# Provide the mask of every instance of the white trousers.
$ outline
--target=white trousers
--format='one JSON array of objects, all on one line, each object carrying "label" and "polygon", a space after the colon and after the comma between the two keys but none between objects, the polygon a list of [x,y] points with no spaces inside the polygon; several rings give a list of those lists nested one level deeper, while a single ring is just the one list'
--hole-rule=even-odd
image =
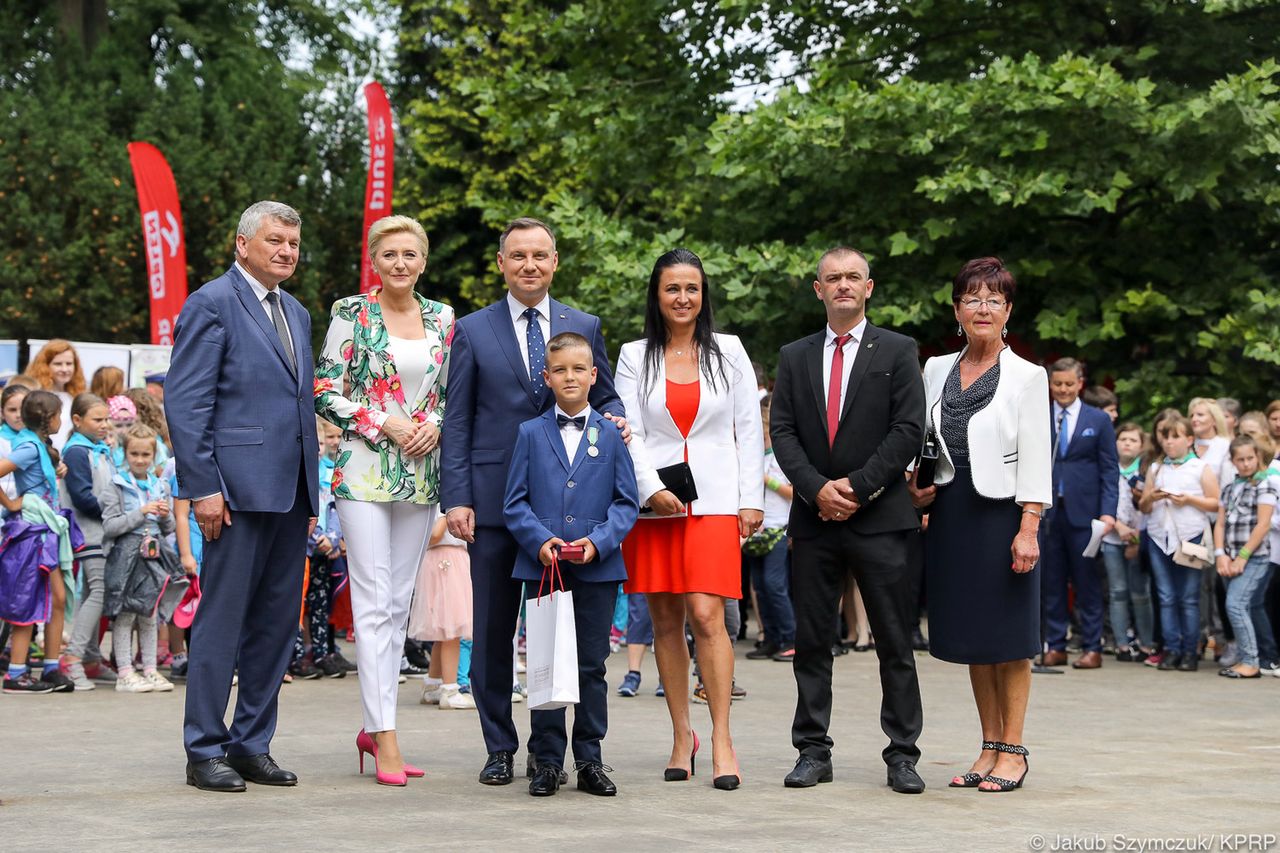
[{"label": "white trousers", "polygon": [[347,548],[349,584],[356,642],[356,657],[365,731],[372,732],[395,730],[400,669],[409,611],[416,577],[437,511],[436,507],[397,502],[372,502],[338,499],[336,503]]}]

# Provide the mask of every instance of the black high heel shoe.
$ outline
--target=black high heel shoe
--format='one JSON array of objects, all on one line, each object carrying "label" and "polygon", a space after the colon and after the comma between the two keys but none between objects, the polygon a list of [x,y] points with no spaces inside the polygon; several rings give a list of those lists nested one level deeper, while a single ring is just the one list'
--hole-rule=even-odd
[{"label": "black high heel shoe", "polygon": [[1026,777],[1029,772],[1029,752],[1024,746],[999,743],[996,747],[999,751],[1022,756],[1024,761],[1024,772],[1016,781],[988,775],[982,781],[995,784],[999,787],[993,789],[978,788],[979,792],[992,793],[1007,792],[1021,788]]},{"label": "black high heel shoe", "polygon": [[664,781],[668,782],[679,781],[685,781],[694,775],[696,754],[699,747],[699,741],[695,732],[691,731],[693,746],[690,755],[690,769],[687,771],[682,768],[671,768],[669,767],[664,770]]},{"label": "black high heel shoe", "polygon": [[[953,780],[949,783],[949,787],[956,788],[976,788],[984,778],[983,774],[971,771],[955,777],[960,779],[962,783],[958,784]],[[982,750],[999,750],[1004,744],[1000,742],[992,742],[984,741],[982,744]]]},{"label": "black high heel shoe", "polygon": [[[737,789],[741,783],[740,770],[739,773],[721,775],[713,777],[713,785],[716,789],[721,790],[729,791]],[[735,762],[736,764],[736,750],[734,750]]]}]

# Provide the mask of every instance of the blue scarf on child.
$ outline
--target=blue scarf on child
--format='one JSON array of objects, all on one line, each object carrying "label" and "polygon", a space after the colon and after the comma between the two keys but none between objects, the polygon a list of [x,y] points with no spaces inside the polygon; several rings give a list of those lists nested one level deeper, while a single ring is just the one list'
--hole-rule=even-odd
[{"label": "blue scarf on child", "polygon": [[120,474],[123,480],[137,489],[141,495],[144,503],[161,498],[160,481],[150,469],[145,480],[139,481],[130,471],[126,470]]},{"label": "blue scarf on child", "polygon": [[321,456],[319,460],[319,482],[321,498],[317,525],[320,531],[327,530],[329,501],[332,494],[332,482],[336,463],[327,456]]},{"label": "blue scarf on child", "polygon": [[111,455],[111,448],[104,442],[100,441],[96,442],[76,430],[70,437],[64,446],[64,453],[73,447],[82,446],[88,448],[89,452],[91,470],[105,459],[109,459]]},{"label": "blue scarf on child", "polygon": [[54,502],[53,506],[56,510],[58,492],[56,472],[44,440],[31,430],[25,428],[20,431],[16,431],[11,439],[11,447],[15,449],[22,445],[30,443],[36,446],[41,467],[48,489],[49,494]]},{"label": "blue scarf on child", "polygon": [[12,443],[19,433],[6,423],[0,421],[0,437],[7,441],[12,445]]}]

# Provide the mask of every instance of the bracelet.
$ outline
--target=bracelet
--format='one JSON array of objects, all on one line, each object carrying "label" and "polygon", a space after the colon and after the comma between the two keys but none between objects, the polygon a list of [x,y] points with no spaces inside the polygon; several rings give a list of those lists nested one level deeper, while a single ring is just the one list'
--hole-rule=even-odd
[{"label": "bracelet", "polygon": [[1024,508],[1022,511],[1023,514],[1029,514],[1039,518],[1043,518],[1043,512],[1037,510]]},{"label": "bracelet", "polygon": [[1228,556],[1226,550],[1223,548],[1216,548],[1214,551],[1215,558]]},{"label": "bracelet", "polygon": [[1247,560],[1251,558],[1253,551],[1246,547],[1239,550],[1237,556],[1242,559]]},{"label": "bracelet", "polygon": [[782,484],[778,479],[771,477],[765,479],[765,486],[772,491],[777,492],[781,488]]}]

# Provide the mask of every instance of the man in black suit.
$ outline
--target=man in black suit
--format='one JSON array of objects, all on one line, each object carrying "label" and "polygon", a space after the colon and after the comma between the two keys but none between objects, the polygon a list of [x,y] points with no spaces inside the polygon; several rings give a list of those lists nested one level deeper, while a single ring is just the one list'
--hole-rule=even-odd
[{"label": "man in black suit", "polygon": [[881,725],[891,742],[883,752],[889,784],[899,793],[922,793],[925,785],[914,768],[920,753],[915,745],[922,727],[922,709],[911,639],[913,601],[906,560],[907,536],[920,526],[902,475],[921,447],[926,399],[914,340],[867,323],[864,307],[874,288],[865,256],[853,249],[841,246],[823,254],[813,289],[826,308],[827,329],[782,347],[771,411],[771,436],[775,456],[795,488],[788,532],[794,539],[792,592],[797,624],[794,665],[799,697],[791,737],[801,756],[785,781],[786,787],[807,787],[832,780],[830,724],[832,655],[838,604],[847,574],[852,571],[861,589],[876,642],[882,689]]}]

